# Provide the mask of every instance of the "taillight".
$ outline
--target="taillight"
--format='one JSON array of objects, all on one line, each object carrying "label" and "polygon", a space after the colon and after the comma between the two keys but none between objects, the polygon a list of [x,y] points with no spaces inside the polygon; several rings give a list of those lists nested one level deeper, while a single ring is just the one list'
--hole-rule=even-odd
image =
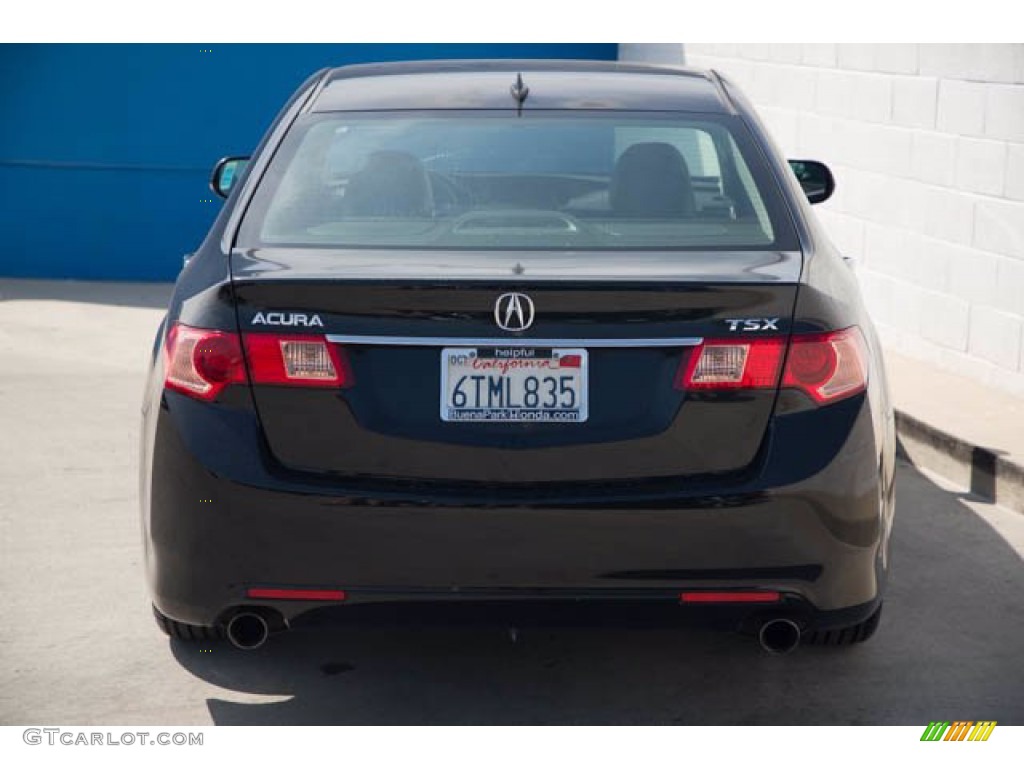
[{"label": "taillight", "polygon": [[253,384],[261,384],[344,388],[352,386],[354,378],[343,351],[336,345],[327,342],[323,336],[303,335],[285,335],[248,333],[243,338]]},{"label": "taillight", "polygon": [[793,336],[781,386],[800,388],[819,404],[830,403],[861,392],[866,388],[868,371],[868,352],[862,333],[856,326],[841,331],[816,335]]},{"label": "taillight", "polygon": [[781,359],[785,349],[785,341],[779,338],[763,338],[741,343],[721,341],[707,341],[693,351],[677,375],[676,388],[698,390],[773,388],[777,386]]},{"label": "taillight", "polygon": [[852,327],[844,330],[820,334],[792,335],[788,352],[783,338],[759,338],[741,341],[733,340],[706,340],[684,359],[677,373],[675,383],[676,388],[688,390],[772,389],[779,385],[781,372],[781,386],[800,389],[819,404],[830,403],[861,392],[866,386],[868,369],[866,344],[859,329]]},{"label": "taillight", "polygon": [[211,400],[228,385],[234,383],[244,383],[246,379],[241,347],[237,334],[196,328],[178,323],[169,330],[166,346],[165,387],[202,400]]},{"label": "taillight", "polygon": [[[167,341],[165,387],[205,401],[213,400],[229,384],[252,382],[256,384],[348,388],[355,382],[343,350],[327,341],[323,336],[262,334],[246,334],[241,338],[235,333],[197,328],[178,323],[170,329]],[[249,368],[248,378],[242,352],[243,340]]]}]

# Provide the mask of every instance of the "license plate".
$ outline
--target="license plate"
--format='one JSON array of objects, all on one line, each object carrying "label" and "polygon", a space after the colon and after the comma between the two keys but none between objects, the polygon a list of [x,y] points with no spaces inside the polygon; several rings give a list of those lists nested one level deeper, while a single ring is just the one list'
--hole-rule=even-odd
[{"label": "license plate", "polygon": [[535,422],[585,422],[588,417],[588,403],[587,350],[580,348],[444,348],[441,353],[440,415],[443,421]]}]

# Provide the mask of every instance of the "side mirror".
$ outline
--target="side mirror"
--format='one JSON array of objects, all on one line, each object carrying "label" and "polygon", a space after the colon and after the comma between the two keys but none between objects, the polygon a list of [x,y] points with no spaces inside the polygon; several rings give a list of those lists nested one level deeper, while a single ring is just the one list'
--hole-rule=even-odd
[{"label": "side mirror", "polygon": [[210,188],[214,193],[223,198],[227,198],[233,185],[248,163],[249,158],[233,156],[223,158],[216,163],[210,178]]},{"label": "side mirror", "polygon": [[835,189],[835,180],[829,168],[823,163],[811,160],[788,160],[789,164],[797,178],[809,202],[813,205],[828,200],[832,195]]}]

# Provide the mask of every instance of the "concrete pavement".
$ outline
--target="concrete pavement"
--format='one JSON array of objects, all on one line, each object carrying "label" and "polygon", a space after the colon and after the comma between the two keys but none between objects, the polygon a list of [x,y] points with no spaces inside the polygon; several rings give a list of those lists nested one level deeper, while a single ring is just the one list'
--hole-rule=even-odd
[{"label": "concrete pavement", "polygon": [[887,367],[898,417],[897,424],[907,456],[917,465],[926,467],[988,499],[1024,513],[1024,398],[987,386],[965,376],[959,375],[890,351],[886,354]]},{"label": "concrete pavement", "polygon": [[144,586],[136,497],[138,412],[147,357],[169,287],[0,281],[0,588],[5,616],[0,626],[0,724],[629,723],[837,723],[927,724],[928,720],[988,719],[1024,725],[1024,667],[1021,663],[1024,515],[987,503],[903,462],[899,469],[892,581],[881,628],[872,642],[850,650],[803,648],[788,657],[767,657],[750,638],[701,631],[621,629],[583,630],[524,630],[514,645],[503,632],[480,629],[378,629],[307,631],[274,638],[261,650],[244,654],[225,645],[197,646],[168,641],[153,625]]}]

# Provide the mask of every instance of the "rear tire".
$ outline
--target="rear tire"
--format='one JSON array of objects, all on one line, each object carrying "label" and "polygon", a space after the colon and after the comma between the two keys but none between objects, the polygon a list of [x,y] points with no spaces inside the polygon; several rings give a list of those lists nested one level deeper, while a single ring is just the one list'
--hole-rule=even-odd
[{"label": "rear tire", "polygon": [[158,627],[169,637],[188,642],[203,642],[218,641],[224,638],[223,628],[217,627],[192,625],[176,621],[164,615],[153,606],[153,611]]},{"label": "rear tire", "polygon": [[879,626],[882,607],[880,603],[874,613],[862,622],[851,626],[838,629],[824,630],[815,630],[803,635],[801,642],[808,645],[840,647],[855,645],[869,640],[875,633]]}]

